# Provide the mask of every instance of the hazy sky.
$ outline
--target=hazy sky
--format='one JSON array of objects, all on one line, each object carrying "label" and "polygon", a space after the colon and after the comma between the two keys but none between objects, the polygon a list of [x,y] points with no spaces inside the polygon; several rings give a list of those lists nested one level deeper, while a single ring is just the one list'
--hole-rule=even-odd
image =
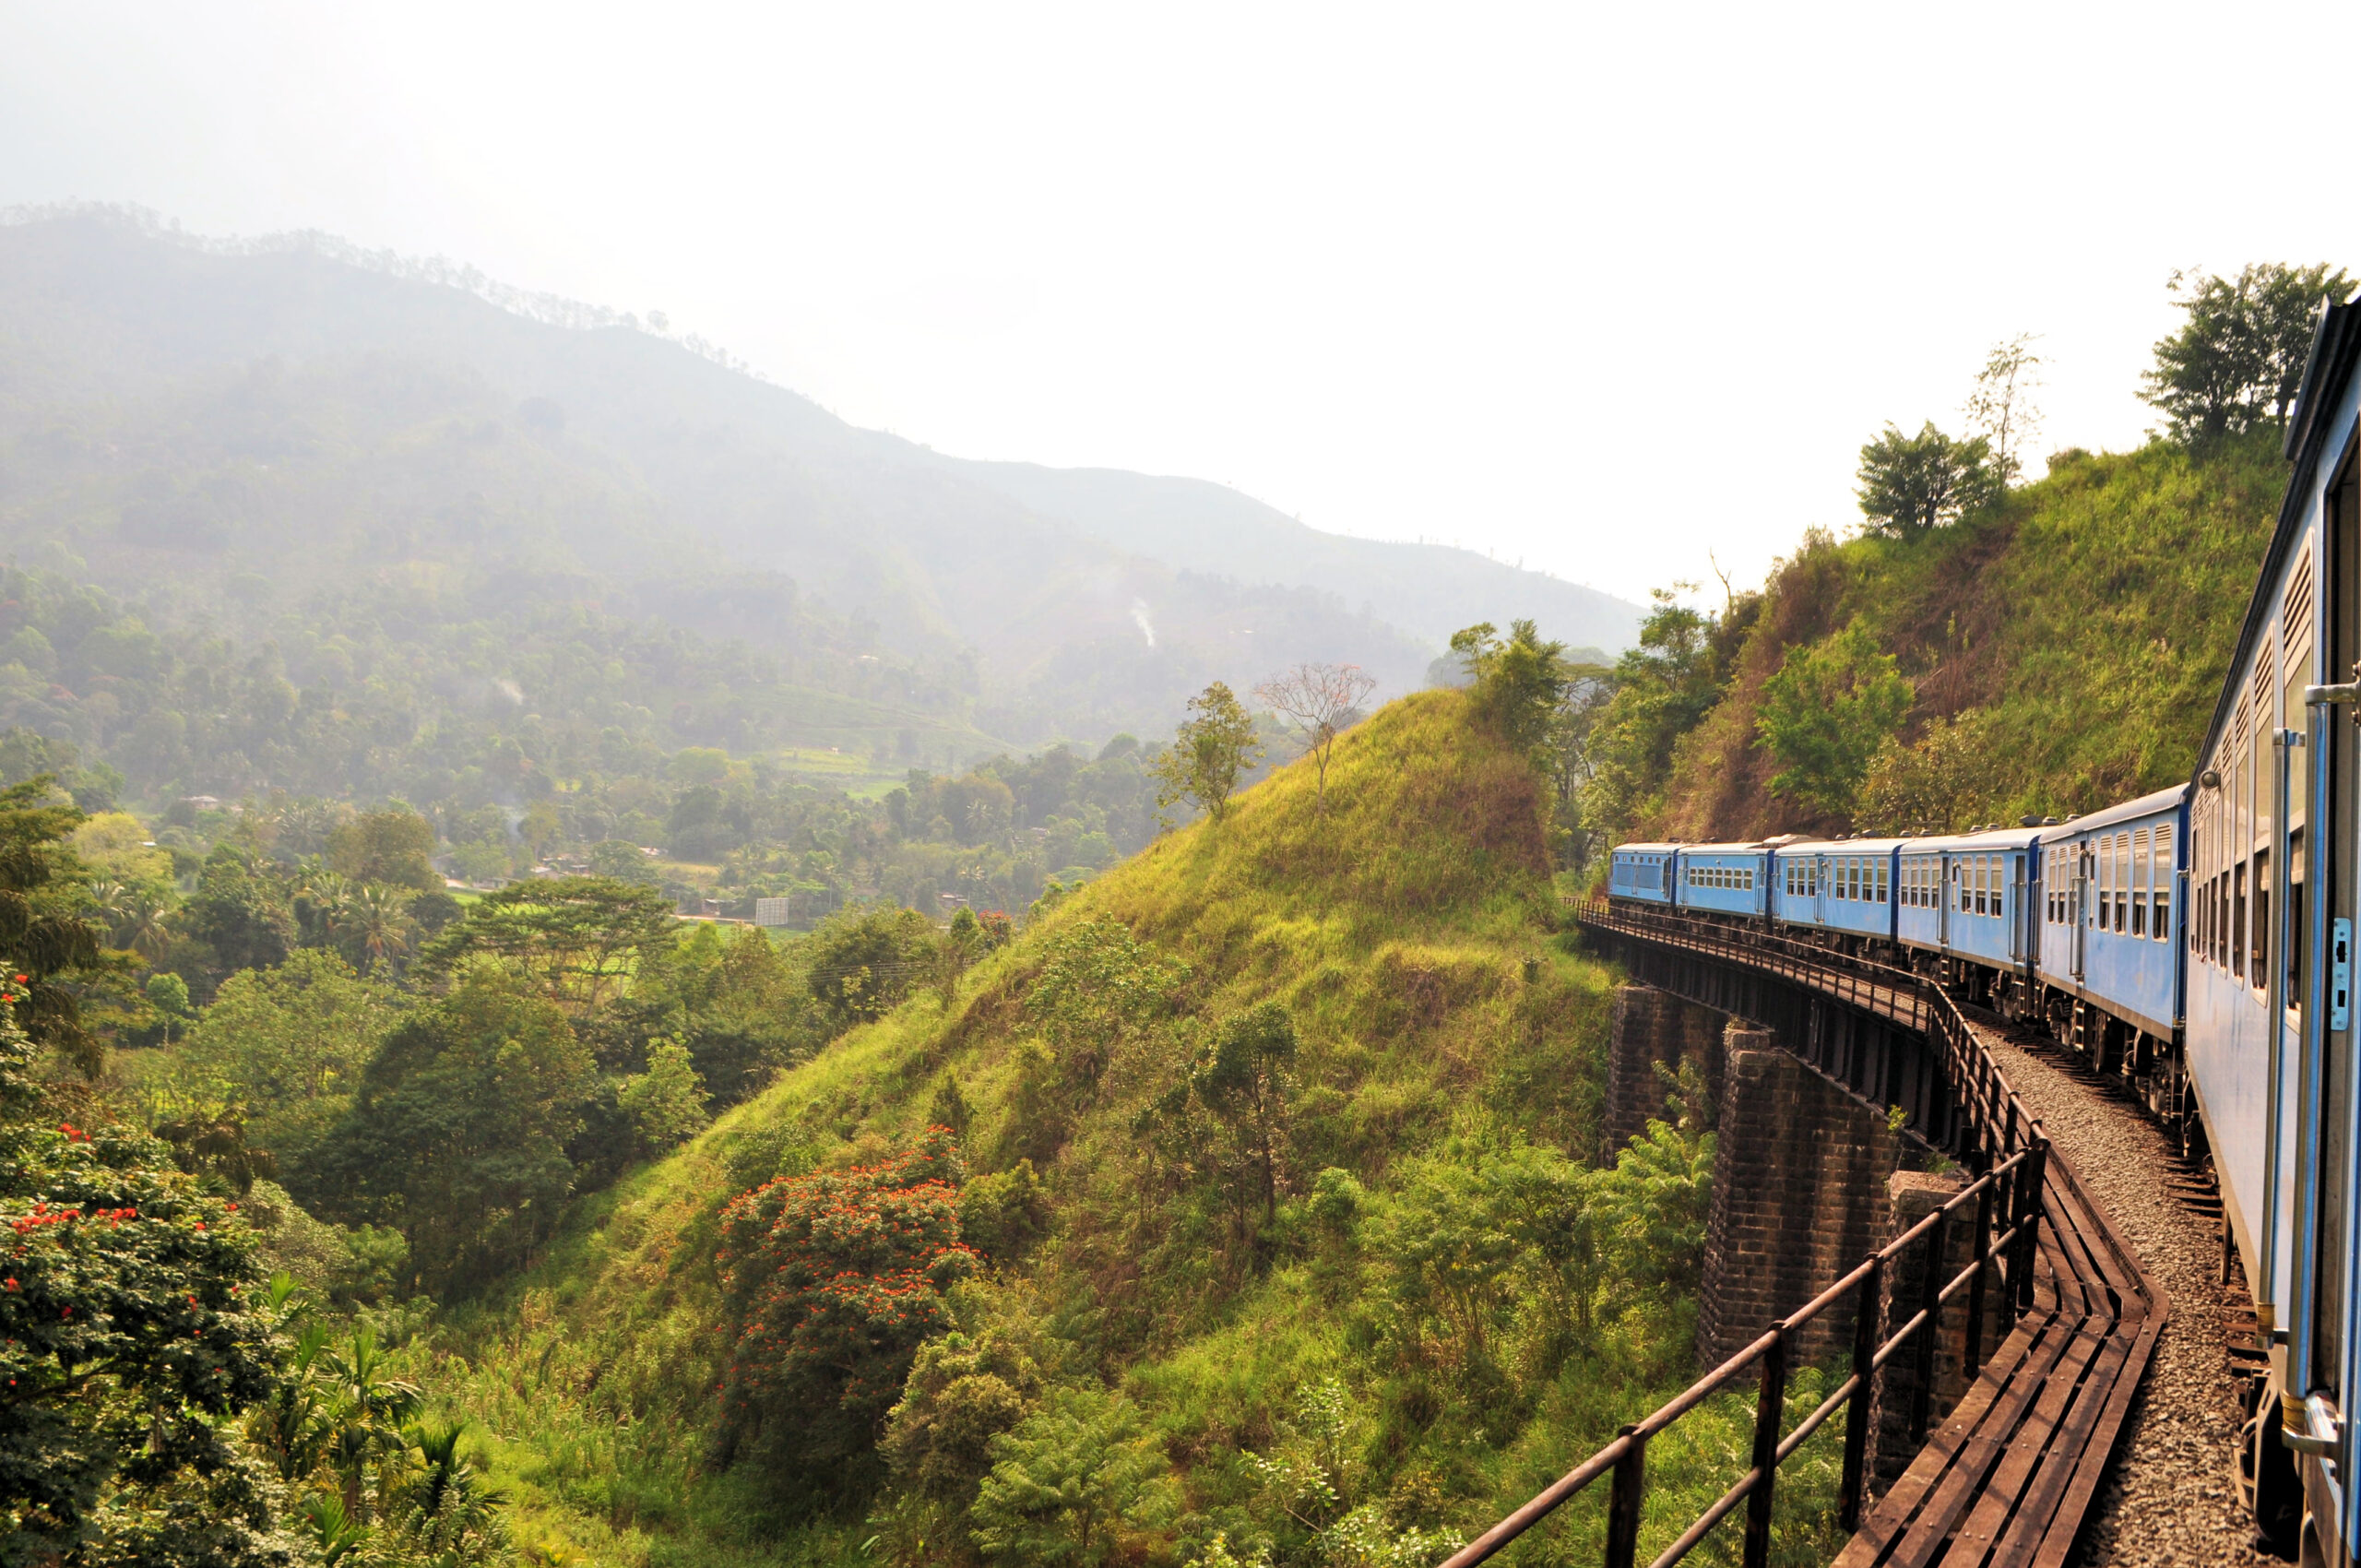
[{"label": "hazy sky", "polygon": [[1442,537],[1629,595],[1722,564],[1750,580],[1812,523],[1846,524],[1858,445],[1884,421],[1949,424],[1991,343],[2034,331],[2049,363],[2041,449],[2136,444],[2150,418],[2134,395],[2176,267],[2322,258],[2361,267],[2361,211],[2349,173],[2361,126],[2348,86],[2361,6],[601,6],[0,3],[0,205],[83,198],[140,204],[206,233],[321,228],[370,246],[464,260],[515,284],[673,319],[848,417],[963,455],[1191,474],[1229,482],[1323,529],[1390,538]]}]

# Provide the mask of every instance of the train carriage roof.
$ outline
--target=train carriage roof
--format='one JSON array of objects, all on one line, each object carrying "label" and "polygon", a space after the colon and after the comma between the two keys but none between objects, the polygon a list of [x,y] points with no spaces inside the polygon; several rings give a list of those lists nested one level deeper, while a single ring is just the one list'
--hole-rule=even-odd
[{"label": "train carriage roof", "polygon": [[1864,838],[1846,839],[1792,839],[1778,848],[1778,854],[1877,854],[1889,853],[1902,847],[1907,841],[1897,837]]},{"label": "train carriage roof", "polygon": [[2070,839],[2083,833],[2106,828],[2118,823],[2150,816],[2177,809],[2189,796],[2189,785],[2179,784],[2070,820],[2040,831],[2039,841],[2046,845]]},{"label": "train carriage roof", "polygon": [[1975,852],[2020,849],[2032,845],[2048,829],[2035,827],[2010,827],[1970,833],[1914,838],[1901,841],[1905,852]]},{"label": "train carriage roof", "polygon": [[1618,854],[1637,853],[1670,853],[1687,847],[1675,842],[1620,843],[1613,848],[1612,853]]}]

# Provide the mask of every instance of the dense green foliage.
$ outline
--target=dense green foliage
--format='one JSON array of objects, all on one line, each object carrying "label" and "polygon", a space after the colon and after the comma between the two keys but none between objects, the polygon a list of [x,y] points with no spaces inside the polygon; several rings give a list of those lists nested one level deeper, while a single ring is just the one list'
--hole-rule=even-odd
[{"label": "dense green foliage", "polygon": [[[577,1211],[516,1287],[448,1324],[432,1382],[503,1438],[495,1470],[516,1494],[518,1538],[601,1562],[715,1562],[1428,1563],[1687,1377],[1712,1133],[1683,1111],[1602,1165],[1594,1111],[1610,976],[1555,936],[1546,786],[1530,753],[1500,733],[1478,694],[1436,693],[1393,706],[1338,738],[1324,792],[1309,759],[1238,795],[1225,819],[1178,832],[955,968],[915,977],[902,999]],[[1744,1419],[1734,1396],[1667,1438],[1648,1526],[1658,1544],[1728,1479]],[[1780,1526],[1790,1555],[1826,1541],[1827,1465],[1802,1454]],[[1551,1528],[1552,1551],[1595,1551],[1600,1520],[1585,1506]],[[873,916],[861,944],[891,943],[894,922]]]},{"label": "dense green foliage", "polygon": [[2147,376],[2142,397],[2166,414],[2173,437],[2200,445],[2264,426],[2282,428],[2293,405],[2312,343],[2322,297],[2343,300],[2353,284],[2342,267],[2263,264],[2248,266],[2229,279],[2201,272],[2174,278],[2176,302],[2187,314],[2182,327],[2155,345],[2156,363]]}]

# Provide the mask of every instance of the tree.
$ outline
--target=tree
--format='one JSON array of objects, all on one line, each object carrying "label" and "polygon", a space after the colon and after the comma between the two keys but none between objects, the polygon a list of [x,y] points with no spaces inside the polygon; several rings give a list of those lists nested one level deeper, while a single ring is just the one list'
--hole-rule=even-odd
[{"label": "tree", "polygon": [[496,967],[469,968],[445,999],[412,1013],[393,1029],[369,1063],[350,1108],[318,1149],[291,1170],[291,1186],[319,1193],[330,1214],[347,1223],[392,1223],[403,1229],[421,1276],[438,1290],[472,1286],[519,1262],[552,1228],[575,1179],[566,1146],[582,1126],[584,1101],[594,1079],[593,1062],[559,1007]]},{"label": "tree", "polygon": [[937,968],[940,936],[931,923],[915,910],[883,905],[850,910],[824,923],[810,939],[809,987],[833,1033],[884,1016]]},{"label": "tree", "polygon": [[1582,788],[1581,817],[1588,832],[1611,838],[1631,828],[1666,785],[1675,744],[1720,700],[1726,679],[1719,647],[1739,630],[1680,602],[1676,590],[1694,585],[1676,584],[1674,588],[1651,590],[1654,607],[1642,625],[1638,646],[1622,653],[1614,669],[1612,692],[1590,724],[1584,764],[1590,776]]},{"label": "tree", "polygon": [[2040,386],[2039,370],[2045,362],[2032,350],[2033,335],[2023,333],[1992,349],[1964,408],[1972,430],[1978,431],[1990,448],[1996,482],[2004,487],[2017,478],[2022,469],[2020,454],[2038,431],[2041,417],[2030,395]]},{"label": "tree", "polygon": [[686,1046],[674,1039],[659,1039],[649,1045],[647,1071],[625,1078],[617,1089],[617,1103],[633,1119],[638,1147],[644,1156],[658,1156],[694,1135],[707,1123],[709,1098]]},{"label": "tree", "polygon": [[427,819],[403,806],[362,814],[335,827],[326,837],[326,857],[330,868],[355,883],[380,883],[421,892],[442,889],[445,881],[431,863],[437,835]]},{"label": "tree", "polygon": [[649,861],[649,858],[640,847],[627,840],[609,839],[593,845],[587,857],[592,874],[636,885],[655,887],[659,881]]},{"label": "tree", "polygon": [[[82,1129],[60,1121],[41,1097],[35,1044],[0,1006],[0,1233],[6,1238],[0,1315],[0,1518],[9,1521],[5,1550],[10,1561],[201,1562],[225,1568],[286,1568],[297,1559],[273,1515],[278,1491],[267,1470],[244,1451],[234,1419],[263,1402],[277,1385],[283,1351],[249,1232],[229,1203],[205,1195],[155,1139],[122,1126]],[[10,1004],[24,992],[8,984],[0,998]]]},{"label": "tree", "polygon": [[1224,819],[1238,775],[1261,757],[1254,722],[1226,684],[1216,681],[1188,703],[1192,717],[1179,725],[1174,743],[1157,758],[1153,769],[1158,782],[1157,803],[1168,826],[1171,825],[1170,808],[1185,801],[1192,802],[1217,824]]},{"label": "tree", "polygon": [[2201,444],[2249,430],[2264,420],[2283,426],[2300,385],[2322,298],[2343,300],[2353,285],[2342,268],[2258,263],[2227,279],[2202,272],[2173,274],[2173,302],[2188,316],[2179,329],[2155,344],[2156,363],[2143,377],[2142,398],[2165,413],[2171,436],[2186,444]]},{"label": "tree", "polygon": [[2011,751],[1994,735],[1987,710],[1973,710],[1928,724],[1915,744],[1905,746],[1898,736],[1889,738],[1873,759],[1863,784],[1857,818],[1892,832],[1951,832],[1999,817],[2009,787]]},{"label": "tree", "polygon": [[1597,775],[1599,760],[1594,745],[1620,682],[1613,669],[1607,666],[1586,663],[1565,666],[1559,704],[1550,716],[1544,749],[1555,802],[1555,826],[1561,837],[1562,864],[1578,872],[1589,861],[1597,835],[1583,814],[1584,793]]},{"label": "tree", "polygon": [[670,943],[675,929],[674,912],[658,891],[594,875],[523,881],[486,896],[420,953],[418,968],[428,976],[449,975],[471,956],[490,955],[512,965],[549,999],[574,1015],[596,1011],[624,985],[643,954]]},{"label": "tree", "polygon": [[343,1115],[378,1044],[404,1012],[403,997],[383,980],[363,978],[333,952],[303,948],[278,968],[242,971],[226,981],[189,1036],[167,1084],[185,1095],[235,1099],[243,1111],[248,1136],[291,1168],[301,1163]]},{"label": "tree", "polygon": [[1764,683],[1758,715],[1759,743],[1770,751],[1782,766],[1768,782],[1772,791],[1833,815],[1850,814],[1872,757],[1900,726],[1914,698],[1911,683],[1899,674],[1894,658],[1883,652],[1866,625],[1857,620],[1819,642],[1789,649],[1780,670]]},{"label": "tree", "polygon": [[[1265,1226],[1275,1221],[1279,1156],[1298,1043],[1293,1020],[1283,1004],[1270,999],[1222,1021],[1211,1051],[1191,1075],[1191,1087],[1202,1103],[1229,1130],[1236,1153],[1233,1162],[1242,1178],[1237,1198],[1260,1198]],[[1249,1204],[1233,1201],[1242,1220]]]},{"label": "tree", "polygon": [[975,1270],[975,1254],[960,1241],[956,1192],[965,1170],[948,1129],[933,1128],[907,1153],[870,1166],[777,1178],[730,1201],[720,1220],[723,1299],[733,1347],[722,1390],[725,1441],[731,1447],[754,1440],[781,1470],[827,1491],[864,1487],[886,1416],[897,1401],[919,1347],[951,1325],[943,1292]]},{"label": "tree", "polygon": [[1324,810],[1324,778],[1336,736],[1359,718],[1359,706],[1376,687],[1375,678],[1353,664],[1304,663],[1255,687],[1255,695],[1271,708],[1293,720],[1305,733],[1305,752],[1315,760],[1316,811]]},{"label": "tree", "polygon": [[36,1042],[55,1048],[87,1076],[96,1077],[103,1065],[104,1046],[83,1024],[78,997],[88,981],[124,971],[124,961],[106,956],[100,932],[80,912],[88,893],[74,852],[61,841],[85,820],[78,807],[53,802],[53,786],[50,776],[40,775],[0,791],[0,953],[8,954],[23,994],[13,1009],[19,1027]]},{"label": "tree", "polygon": [[1501,639],[1491,623],[1482,623],[1453,634],[1449,647],[1472,673],[1477,712],[1514,746],[1537,751],[1546,738],[1550,718],[1560,700],[1566,676],[1563,644],[1540,640],[1534,621],[1515,620],[1506,639]]},{"label": "tree", "polygon": [[1905,435],[1892,423],[1860,450],[1858,502],[1873,533],[1905,537],[1947,525],[1999,493],[2000,476],[1992,462],[1990,444],[1982,436],[1954,441],[1928,421],[1916,435]]},{"label": "tree", "polygon": [[995,1464],[981,1483],[971,1514],[973,1541],[988,1563],[1085,1568],[1106,1562],[1116,1552],[1123,1526],[1150,1530],[1169,1521],[1177,1499],[1168,1463],[1127,1401],[1091,1390],[1062,1390],[1043,1408],[991,1442]]}]

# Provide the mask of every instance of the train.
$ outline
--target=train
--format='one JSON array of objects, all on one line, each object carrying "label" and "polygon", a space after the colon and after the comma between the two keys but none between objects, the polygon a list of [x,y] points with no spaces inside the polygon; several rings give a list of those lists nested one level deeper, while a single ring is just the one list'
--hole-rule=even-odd
[{"label": "train", "polygon": [[1615,845],[1604,893],[1615,903],[1772,932],[1890,962],[1951,986],[1963,999],[2044,1030],[2122,1082],[2218,1182],[2227,1236],[2256,1303],[2240,1481],[2263,1536],[2303,1563],[2361,1563],[2361,1483],[2350,1486],[2360,1437],[2343,1403],[2361,1396],[2361,1075],[2354,1072],[2353,936],[2361,901],[2361,302],[2324,303],[2284,440],[2290,479],[2196,767],[2185,782],[2069,819],[2028,818],[1957,834]]}]

